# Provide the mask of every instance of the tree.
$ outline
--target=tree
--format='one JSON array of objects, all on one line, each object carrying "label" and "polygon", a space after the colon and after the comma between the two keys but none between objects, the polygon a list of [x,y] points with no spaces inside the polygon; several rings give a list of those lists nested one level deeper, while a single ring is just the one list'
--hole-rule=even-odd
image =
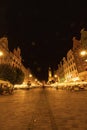
[{"label": "tree", "polygon": [[16,75],[16,81],[15,79],[16,84],[21,84],[24,80],[25,75],[24,74],[22,70],[16,67],[15,69]]},{"label": "tree", "polygon": [[11,65],[5,64],[0,64],[0,79],[7,81],[8,81],[14,85],[15,84],[21,84],[23,81],[25,76],[21,69],[20,69],[16,67],[12,67]]}]

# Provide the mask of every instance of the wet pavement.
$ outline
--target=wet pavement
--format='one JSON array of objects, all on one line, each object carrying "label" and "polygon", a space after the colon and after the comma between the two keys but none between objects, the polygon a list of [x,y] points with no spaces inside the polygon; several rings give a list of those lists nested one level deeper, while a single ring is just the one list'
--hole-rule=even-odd
[{"label": "wet pavement", "polygon": [[0,130],[87,130],[87,91],[81,91],[75,92],[63,90],[58,90],[50,88],[45,89],[39,88],[35,88],[37,89],[25,90],[16,90],[13,95],[0,95]]}]

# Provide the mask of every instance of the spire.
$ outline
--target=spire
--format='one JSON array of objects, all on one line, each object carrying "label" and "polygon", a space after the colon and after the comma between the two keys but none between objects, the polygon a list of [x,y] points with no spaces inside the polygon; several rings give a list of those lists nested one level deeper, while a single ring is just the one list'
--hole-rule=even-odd
[{"label": "spire", "polygon": [[48,81],[51,81],[52,79],[52,72],[51,67],[49,67],[48,74]]}]

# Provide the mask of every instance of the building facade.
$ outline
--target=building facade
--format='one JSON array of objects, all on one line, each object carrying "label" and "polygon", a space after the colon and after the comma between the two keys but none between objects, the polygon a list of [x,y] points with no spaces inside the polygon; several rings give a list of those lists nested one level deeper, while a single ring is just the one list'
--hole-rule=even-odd
[{"label": "building facade", "polygon": [[18,48],[13,50],[13,52],[10,51],[8,47],[8,39],[6,37],[2,37],[1,39],[0,37],[0,55],[1,53],[0,58],[0,64],[8,64],[14,67],[16,67],[20,69],[24,72],[25,76],[24,82],[25,80],[27,82],[29,79],[29,71],[30,73],[29,69],[25,68],[23,64],[22,65],[21,51],[19,47]]},{"label": "building facade", "polygon": [[[77,40],[74,36],[73,39],[73,47],[67,52],[66,57],[63,57],[62,61],[61,61],[59,65],[58,63],[58,70],[57,70],[60,81],[61,83],[61,81],[64,82],[69,82],[78,80],[79,81],[87,81],[87,30],[86,32],[83,28],[81,31],[81,36],[80,40]],[[82,50],[84,52],[83,54],[85,55],[81,55]]]},{"label": "building facade", "polygon": [[72,50],[70,49],[67,54],[66,60],[64,57],[64,60],[63,65],[64,71],[65,81],[67,82],[68,81],[72,82],[71,81],[79,80],[78,73],[75,61],[74,55]]}]

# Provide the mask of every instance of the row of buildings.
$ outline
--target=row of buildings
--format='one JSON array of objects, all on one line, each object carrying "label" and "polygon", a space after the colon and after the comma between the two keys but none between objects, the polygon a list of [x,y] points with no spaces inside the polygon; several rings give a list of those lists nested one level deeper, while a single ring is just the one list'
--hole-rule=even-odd
[{"label": "row of buildings", "polygon": [[80,81],[87,81],[87,31],[84,30],[86,29],[82,29],[81,31],[81,35],[80,40],[77,40],[74,36],[73,39],[73,47],[67,52],[66,56],[62,58],[62,59],[58,65],[58,69],[55,71],[53,77],[52,75],[50,70],[49,69],[48,81],[52,79],[55,79],[53,80],[57,79],[58,82],[65,82]]},{"label": "row of buildings", "polygon": [[24,72],[25,76],[24,82],[26,83],[31,80],[31,77],[33,81],[35,78],[34,76],[33,78],[31,72],[29,68],[25,68],[25,67],[22,62],[21,51],[19,47],[16,49],[14,48],[13,52],[10,51],[8,47],[8,39],[6,37],[2,37],[1,39],[0,37],[0,64],[8,64],[14,67],[18,67],[19,68]]},{"label": "row of buildings", "polygon": [[[73,39],[73,45],[71,49],[67,52],[66,56],[62,58],[62,59],[58,65],[58,67],[56,71],[55,71],[53,75],[52,76],[51,68],[49,68],[48,77],[48,81],[55,80],[59,82],[67,82],[78,81],[76,80],[81,81],[87,81],[87,31],[84,30],[86,29],[82,29],[81,31],[81,35],[80,40],[77,40],[74,36]],[[26,83],[31,80],[32,75],[30,70],[29,68],[25,68],[25,67],[22,62],[21,51],[19,47],[16,49],[14,48],[13,52],[10,51],[8,47],[8,39],[6,37],[2,37],[1,39],[0,37],[0,64],[5,63],[3,64],[8,64],[12,66],[20,68],[24,73],[25,75],[24,83],[25,81]],[[32,80],[36,80],[35,76],[34,78],[33,76]]]}]

